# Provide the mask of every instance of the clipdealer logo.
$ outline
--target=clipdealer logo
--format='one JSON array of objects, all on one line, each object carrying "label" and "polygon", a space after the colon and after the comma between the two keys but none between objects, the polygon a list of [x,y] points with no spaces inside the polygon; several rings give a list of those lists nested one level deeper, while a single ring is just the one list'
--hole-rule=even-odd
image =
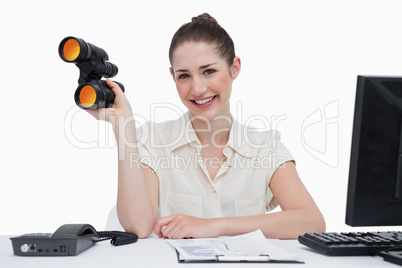
[{"label": "clipdealer logo", "polygon": [[318,160],[332,167],[337,167],[339,164],[339,100],[336,100],[318,109],[312,113],[303,121],[301,129],[301,142],[306,151]]},{"label": "clipdealer logo", "polygon": [[[311,113],[302,123],[301,128],[301,142],[304,149],[311,155],[318,160],[332,167],[337,167],[339,164],[339,101],[337,100],[327,104]],[[74,105],[68,112],[65,118],[65,136],[70,143],[78,148],[90,149],[93,148],[116,148],[116,142],[111,133],[111,127],[104,122],[98,121],[98,138],[82,136],[82,133],[87,131],[80,131],[79,127],[74,127],[73,121],[85,112]],[[237,102],[237,112],[236,116],[240,123],[247,125],[255,121],[265,124],[263,129],[278,129],[278,125],[283,121],[287,119],[286,115],[274,116],[269,119],[261,115],[253,116],[243,122],[241,102]],[[168,111],[177,113],[178,115],[182,114],[180,108],[170,104],[162,103],[152,104],[150,114],[154,121],[157,113],[162,113]],[[147,120],[136,113],[135,118],[139,126],[146,124]],[[140,144],[144,144],[149,137],[139,135],[139,140]],[[125,146],[138,146],[139,144],[122,144]],[[245,139],[251,145],[255,146],[252,142]],[[152,145],[158,147],[158,144],[152,143]],[[176,139],[173,143],[178,141]]]}]

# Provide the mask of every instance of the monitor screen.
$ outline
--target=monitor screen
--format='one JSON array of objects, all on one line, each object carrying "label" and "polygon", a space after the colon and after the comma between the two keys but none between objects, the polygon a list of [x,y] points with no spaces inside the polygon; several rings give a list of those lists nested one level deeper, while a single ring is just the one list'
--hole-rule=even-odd
[{"label": "monitor screen", "polygon": [[346,218],[346,224],[353,226],[379,226],[402,225],[402,77],[358,76],[355,106],[348,188]]}]

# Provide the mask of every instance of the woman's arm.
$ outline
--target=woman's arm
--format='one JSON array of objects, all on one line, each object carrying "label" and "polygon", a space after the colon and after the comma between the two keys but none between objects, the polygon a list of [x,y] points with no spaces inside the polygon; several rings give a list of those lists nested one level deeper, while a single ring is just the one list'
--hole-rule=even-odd
[{"label": "woman's arm", "polygon": [[[120,222],[124,229],[128,232],[136,233],[141,238],[145,238],[151,234],[158,218],[158,178],[151,168],[140,163],[140,159],[138,149],[133,145],[137,142],[134,119],[123,129],[118,126],[115,131],[118,147],[118,183],[117,206],[117,211]],[[124,136],[120,135],[122,131],[125,131]],[[134,139],[131,141],[126,141],[129,139]]]},{"label": "woman's arm", "polygon": [[132,112],[131,107],[126,97],[117,84],[108,79],[107,80],[108,85],[116,95],[113,107],[93,111],[88,110],[89,113],[99,120],[105,120],[112,124],[116,139],[118,148],[118,180],[117,211],[120,222],[124,229],[129,232],[136,233],[141,239],[151,234],[157,220],[158,214],[158,180],[156,174],[147,166],[141,164],[138,150],[135,121]]},{"label": "woman's arm", "polygon": [[[308,232],[325,232],[325,221],[319,209],[298,176],[295,166],[293,162],[286,162],[275,171],[270,183],[270,187],[282,211],[260,215],[252,216],[209,219],[201,219],[180,214],[176,214],[159,219],[155,227],[155,232],[158,236],[172,238],[197,237],[206,237],[229,236],[247,233],[260,228],[267,238],[297,238],[298,235]],[[161,229],[165,226],[164,230]]]}]

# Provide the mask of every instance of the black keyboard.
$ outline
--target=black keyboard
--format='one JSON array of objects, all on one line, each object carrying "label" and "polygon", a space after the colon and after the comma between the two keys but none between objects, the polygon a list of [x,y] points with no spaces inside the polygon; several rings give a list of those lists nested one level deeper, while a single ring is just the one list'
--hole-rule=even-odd
[{"label": "black keyboard", "polygon": [[350,256],[373,255],[379,254],[385,258],[385,255],[388,255],[387,250],[392,254],[392,249],[400,251],[390,255],[400,256],[401,266],[402,264],[402,255],[399,254],[402,252],[402,232],[360,232],[332,233],[328,232],[326,233],[307,233],[298,237],[298,241],[302,244],[311,248],[323,254],[331,256]]}]

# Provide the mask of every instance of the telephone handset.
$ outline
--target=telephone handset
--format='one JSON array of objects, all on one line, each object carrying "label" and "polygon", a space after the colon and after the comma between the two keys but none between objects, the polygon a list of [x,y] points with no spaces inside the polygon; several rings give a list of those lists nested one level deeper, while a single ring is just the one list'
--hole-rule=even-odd
[{"label": "telephone handset", "polygon": [[27,234],[20,236],[11,238],[13,247],[14,255],[25,256],[73,256],[77,255],[96,244],[98,242],[111,239],[111,245],[118,246],[134,243],[138,240],[138,236],[132,233],[116,231],[97,231],[91,224],[66,224],[61,226],[53,233],[39,233]]}]

